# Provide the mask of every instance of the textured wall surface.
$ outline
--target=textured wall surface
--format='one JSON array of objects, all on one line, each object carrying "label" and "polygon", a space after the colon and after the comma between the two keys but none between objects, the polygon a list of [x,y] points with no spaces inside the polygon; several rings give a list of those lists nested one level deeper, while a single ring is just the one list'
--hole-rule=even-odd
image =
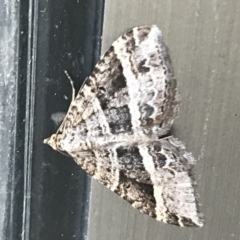
[{"label": "textured wall surface", "polygon": [[240,138],[240,114],[239,110],[240,100],[240,45],[240,20],[239,16],[240,10],[240,1],[217,1],[213,0],[193,1],[188,0],[178,1],[170,1],[154,0],[150,1],[136,0],[131,1],[123,0],[106,0],[104,20],[102,53],[106,50],[116,38],[128,29],[134,26],[153,24],[157,24],[162,31],[169,48],[182,100],[180,115],[174,124],[173,134],[186,143],[187,150],[192,152],[198,161],[195,170],[195,177],[198,184],[197,191],[200,196],[200,209],[205,219],[205,226],[200,229],[179,228],[160,223],[140,213],[113,193],[100,184],[93,180],[92,185],[88,234],[88,240],[118,240],[127,239],[131,240],[158,239],[168,240],[173,239],[238,239],[240,232],[240,212],[239,207],[240,191],[240,150],[239,146]]}]

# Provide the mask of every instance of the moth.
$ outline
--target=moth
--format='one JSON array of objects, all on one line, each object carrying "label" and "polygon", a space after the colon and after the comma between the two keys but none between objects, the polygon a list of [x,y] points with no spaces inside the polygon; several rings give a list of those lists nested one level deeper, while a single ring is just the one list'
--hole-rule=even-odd
[{"label": "moth", "polygon": [[56,133],[43,141],[57,151],[73,158],[75,162],[91,176],[98,181],[127,201],[134,207],[146,214],[163,222],[183,227],[201,227],[203,223],[201,215],[198,210],[197,202],[194,191],[194,181],[192,177],[192,169],[196,162],[190,153],[186,152],[184,144],[170,134],[170,129],[179,112],[179,96],[177,92],[177,85],[168,51],[160,31],[157,26],[143,26],[134,28],[117,39],[99,61],[90,76],[86,80],[76,96],[73,87],[73,97],[68,111],[65,118]]}]

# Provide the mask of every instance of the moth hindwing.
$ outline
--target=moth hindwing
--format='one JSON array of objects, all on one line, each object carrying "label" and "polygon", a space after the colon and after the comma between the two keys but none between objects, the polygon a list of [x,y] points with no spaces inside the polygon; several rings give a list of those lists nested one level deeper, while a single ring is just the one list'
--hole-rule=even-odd
[{"label": "moth hindwing", "polygon": [[58,131],[49,138],[44,141],[56,150],[71,156],[77,164],[81,166],[87,173],[126,200],[134,207],[156,219],[163,222],[180,226],[201,227],[203,223],[197,207],[191,174],[195,161],[191,154],[186,152],[184,144],[169,134],[174,119],[178,115],[179,101],[177,91],[177,85],[167,48],[163,41],[162,35],[157,26],[134,28],[118,38],[101,58],[77,95],[73,98],[66,116]]}]

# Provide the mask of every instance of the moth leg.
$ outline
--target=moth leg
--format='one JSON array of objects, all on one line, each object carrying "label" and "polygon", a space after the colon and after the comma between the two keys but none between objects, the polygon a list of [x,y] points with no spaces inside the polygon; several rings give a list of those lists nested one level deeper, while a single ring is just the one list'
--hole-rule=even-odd
[{"label": "moth leg", "polygon": [[73,81],[69,74],[65,69],[64,72],[69,80],[72,88],[72,98],[71,102],[73,102],[75,99],[75,95],[76,97],[75,92],[75,90]]}]

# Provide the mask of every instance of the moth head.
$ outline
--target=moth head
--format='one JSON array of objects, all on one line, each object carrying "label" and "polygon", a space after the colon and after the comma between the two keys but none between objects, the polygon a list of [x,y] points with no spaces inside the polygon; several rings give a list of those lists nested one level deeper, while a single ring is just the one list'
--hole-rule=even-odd
[{"label": "moth head", "polygon": [[60,135],[56,133],[57,134],[53,134],[48,138],[43,141],[45,143],[43,144],[48,144],[50,146],[55,150],[59,152],[68,157],[70,157],[70,155],[68,153],[61,149],[60,141],[59,140],[61,139],[61,135]]},{"label": "moth head", "polygon": [[47,144],[51,146],[54,150],[58,150],[57,141],[57,134],[52,134],[49,138],[45,139],[44,140],[44,144]]}]

